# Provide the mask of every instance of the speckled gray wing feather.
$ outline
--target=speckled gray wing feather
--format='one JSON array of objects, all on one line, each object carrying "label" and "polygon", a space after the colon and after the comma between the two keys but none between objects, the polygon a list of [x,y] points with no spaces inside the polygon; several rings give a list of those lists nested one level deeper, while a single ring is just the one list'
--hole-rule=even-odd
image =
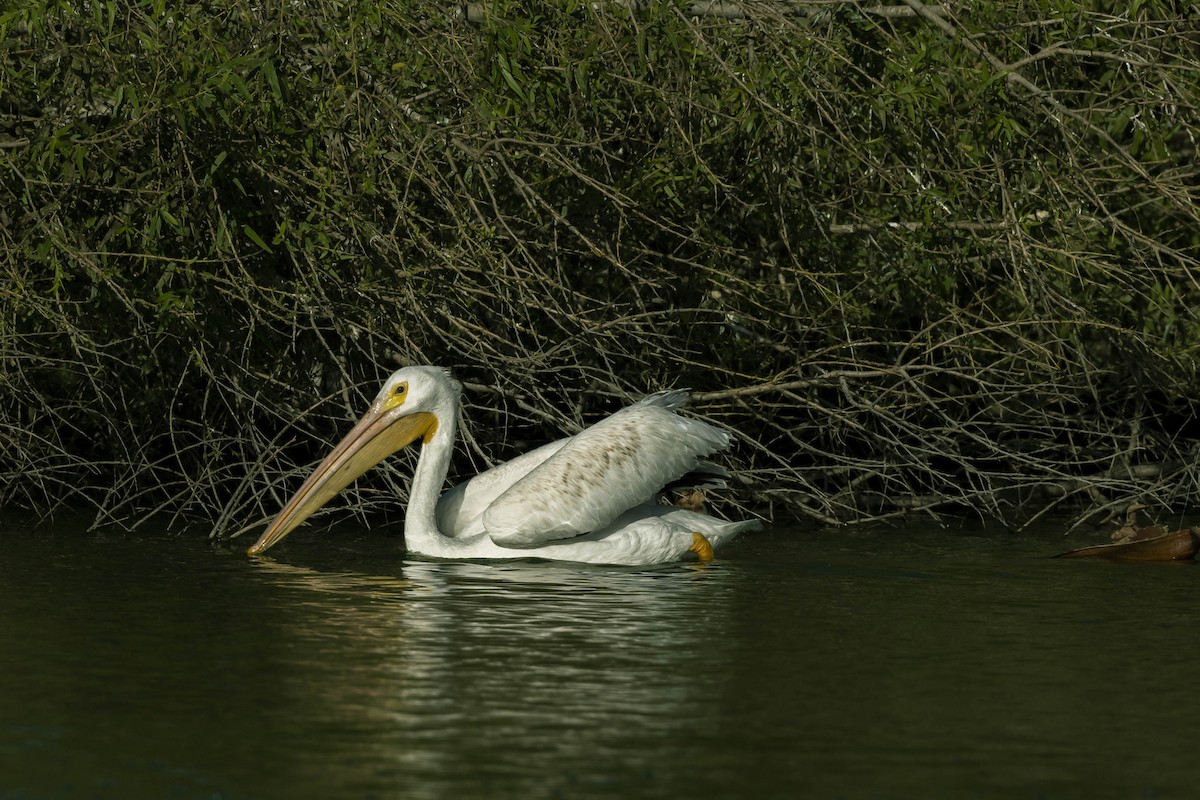
[{"label": "speckled gray wing feather", "polygon": [[495,543],[510,547],[534,547],[550,541],[573,537],[602,528],[628,509],[649,501],[664,486],[692,470],[700,458],[728,446],[730,435],[706,423],[677,415],[674,411],[686,399],[687,393],[679,390],[657,393],[619,411],[568,440],[564,446],[497,497],[483,514],[483,527]]}]

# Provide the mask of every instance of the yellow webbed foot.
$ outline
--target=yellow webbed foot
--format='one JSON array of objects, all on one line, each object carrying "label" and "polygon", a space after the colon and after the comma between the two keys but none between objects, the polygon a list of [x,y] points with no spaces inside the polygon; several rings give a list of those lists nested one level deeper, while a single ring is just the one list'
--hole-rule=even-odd
[{"label": "yellow webbed foot", "polygon": [[696,554],[697,561],[704,563],[712,561],[715,556],[714,550],[711,544],[705,536],[697,531],[693,531],[693,540],[688,552]]}]

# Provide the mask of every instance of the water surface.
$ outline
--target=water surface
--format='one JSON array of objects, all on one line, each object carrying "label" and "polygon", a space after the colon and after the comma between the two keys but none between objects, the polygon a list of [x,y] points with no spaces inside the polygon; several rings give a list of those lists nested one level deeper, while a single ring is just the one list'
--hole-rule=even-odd
[{"label": "water surface", "polygon": [[1132,565],[1048,560],[1044,557],[1078,543],[1053,536],[924,529],[861,531],[774,530],[748,536],[711,565],[621,569],[541,563],[461,564],[405,560],[395,532],[303,529],[261,561],[246,558],[243,546],[211,546],[199,536],[84,534],[68,525],[31,531],[9,521],[0,528],[0,798],[519,797],[905,797],[1191,797],[1200,719],[1193,621],[1198,573],[1193,565]]}]

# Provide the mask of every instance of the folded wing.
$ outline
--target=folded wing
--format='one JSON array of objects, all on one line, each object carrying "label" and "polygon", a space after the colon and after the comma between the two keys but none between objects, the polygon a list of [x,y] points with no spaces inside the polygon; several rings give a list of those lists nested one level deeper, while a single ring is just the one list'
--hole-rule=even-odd
[{"label": "folded wing", "polygon": [[663,487],[694,469],[700,458],[728,446],[730,435],[702,421],[681,417],[673,411],[686,400],[686,391],[669,391],[652,395],[618,412],[565,441],[562,446],[497,495],[482,514],[482,527],[495,543],[509,547],[535,547],[551,541],[573,537],[602,528],[630,508],[652,500]]},{"label": "folded wing", "polygon": [[439,498],[436,508],[437,528],[445,535],[455,539],[484,533],[482,518],[485,511],[502,494],[536,467],[558,452],[570,439],[566,438],[544,445],[485,471],[451,488]]}]

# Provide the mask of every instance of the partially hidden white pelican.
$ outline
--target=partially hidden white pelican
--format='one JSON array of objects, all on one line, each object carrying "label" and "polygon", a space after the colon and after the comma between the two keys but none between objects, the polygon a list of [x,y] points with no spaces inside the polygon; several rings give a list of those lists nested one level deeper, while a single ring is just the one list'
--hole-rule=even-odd
[{"label": "partially hidden white pelican", "polygon": [[606,564],[645,565],[695,558],[710,561],[716,548],[740,532],[759,527],[758,520],[732,522],[656,503],[656,496],[667,485],[695,471],[721,471],[698,460],[729,445],[731,436],[709,424],[674,413],[687,397],[686,391],[662,391],[624,408],[574,436],[552,442],[484,472],[438,496],[447,475],[456,432],[461,385],[443,368],[415,366],[402,368],[390,376],[361,420],[316,468],[248,552],[256,556],[278,542],[365,471],[418,438],[422,441],[405,518],[405,543],[410,554],[447,559],[500,559],[533,558]]}]

